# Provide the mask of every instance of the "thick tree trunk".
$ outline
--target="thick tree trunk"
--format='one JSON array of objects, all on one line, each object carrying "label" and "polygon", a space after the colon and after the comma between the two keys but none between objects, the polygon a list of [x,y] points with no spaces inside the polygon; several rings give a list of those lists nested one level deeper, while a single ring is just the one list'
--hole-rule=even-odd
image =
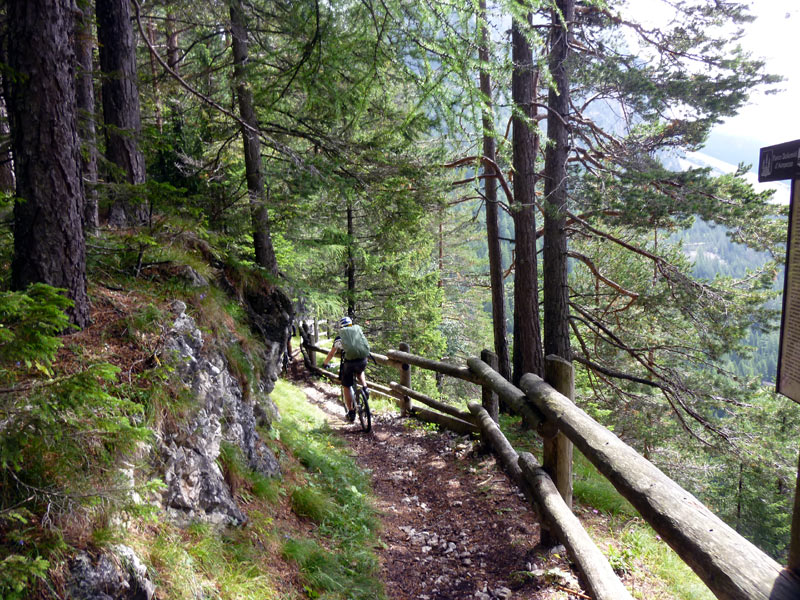
[{"label": "thick tree trunk", "polygon": [[567,125],[569,114],[568,25],[574,18],[574,0],[556,0],[557,10],[552,10],[552,25],[550,43],[549,66],[553,81],[548,98],[548,133],[549,143],[545,153],[544,186],[545,195],[544,210],[543,282],[544,294],[544,348],[546,356],[553,354],[569,360],[570,354],[567,264],[566,210],[567,204],[567,162],[569,151],[569,134]]},{"label": "thick tree trunk", "polygon": [[[140,105],[138,93],[134,34],[132,26],[129,0],[96,0],[96,12],[100,65],[103,74],[102,101],[105,127],[106,157],[118,169],[110,178],[119,183],[144,184],[146,176],[144,158],[138,145],[141,129]],[[127,198],[121,197],[113,202],[109,216],[109,224],[116,226],[121,226],[146,223],[148,218],[148,208],[144,201],[132,202]]]},{"label": "thick tree trunk", "polygon": [[81,217],[84,199],[80,165],[80,152],[75,111],[75,53],[70,37],[74,25],[71,0],[9,0],[6,4],[8,32],[8,67],[15,76],[7,85],[7,101],[11,120],[19,202],[14,206],[14,253],[11,276],[13,288],[20,291],[36,281],[66,289],[74,304],[69,316],[81,328],[89,322],[89,305],[86,290],[85,263],[85,245]]},{"label": "thick tree trunk", "polygon": [[[16,186],[13,159],[13,155],[11,150],[9,116],[5,101],[5,91],[0,98],[0,139],[9,141],[0,150],[0,191],[9,193],[14,191]],[[5,80],[2,85],[5,87]]]},{"label": "thick tree trunk", "polygon": [[258,123],[251,90],[247,80],[246,68],[248,60],[248,51],[247,32],[244,12],[241,0],[230,0],[230,7],[232,43],[234,59],[234,75],[236,82],[236,90],[241,118],[244,124],[242,128],[247,185],[249,194],[256,263],[277,277],[278,271],[277,262],[271,240],[268,210],[265,195],[265,189],[258,133]]},{"label": "thick tree trunk", "polygon": [[537,83],[530,46],[521,27],[526,26],[515,19],[512,24],[512,101],[514,106],[513,125],[513,160],[514,176],[513,180],[514,202],[513,208],[516,245],[514,337],[513,380],[518,383],[523,373],[543,374],[543,363],[538,306],[538,290],[536,244],[535,197],[536,171],[535,164],[539,142],[532,129],[532,121],[534,117],[533,96]]},{"label": "thick tree trunk", "polygon": [[[502,263],[502,253],[499,236],[497,192],[497,180],[488,176],[484,181],[485,189],[487,237],[492,301],[493,327],[495,352],[497,356],[499,371],[503,377],[510,380],[511,374],[508,345],[506,334],[506,318]],[[495,162],[496,144],[494,136],[494,120],[492,108],[492,94],[490,73],[486,69],[490,59],[488,48],[489,36],[486,21],[486,0],[480,0],[481,17],[483,24],[481,28],[481,46],[479,50],[479,58],[481,63],[480,80],[480,89],[486,103],[482,116],[483,134],[483,155]]]},{"label": "thick tree trunk", "polygon": [[85,231],[93,231],[99,226],[97,185],[98,177],[97,145],[96,141],[94,85],[93,78],[93,57],[94,39],[92,29],[92,16],[88,2],[76,17],[75,24],[75,42],[76,62],[78,71],[76,81],[76,98],[78,114],[78,130],[82,147],[81,162],[85,191],[85,200],[82,216]]},{"label": "thick tree trunk", "polygon": [[347,290],[346,294],[348,315],[351,319],[355,319],[355,265],[353,249],[354,233],[353,213],[352,202],[348,199],[347,208],[347,230],[348,236],[347,259],[346,271],[347,285]]}]

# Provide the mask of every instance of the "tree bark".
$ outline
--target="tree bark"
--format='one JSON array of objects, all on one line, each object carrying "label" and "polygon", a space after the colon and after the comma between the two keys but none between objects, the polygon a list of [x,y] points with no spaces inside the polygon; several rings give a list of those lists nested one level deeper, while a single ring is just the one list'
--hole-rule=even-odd
[{"label": "tree bark", "polygon": [[544,355],[556,355],[569,360],[570,354],[567,261],[566,211],[567,205],[567,162],[569,151],[569,134],[568,127],[570,91],[568,61],[569,57],[568,26],[574,19],[574,0],[557,0],[556,7],[552,11],[552,25],[550,39],[549,67],[553,82],[549,90],[547,127],[549,143],[545,152],[544,185],[545,200],[544,205],[543,283],[544,333]]},{"label": "tree bark", "polygon": [[[497,190],[497,181],[492,177],[483,179],[486,210],[487,241],[488,249],[493,321],[494,345],[498,361],[498,369],[503,377],[510,380],[511,374],[508,345],[506,334],[507,321],[506,317],[502,262],[502,253],[499,236]],[[489,64],[489,39],[486,10],[486,0],[480,0],[480,7],[482,23],[481,30],[481,45],[479,49],[479,59],[481,64],[480,79],[480,89],[484,97],[485,105],[482,114],[483,136],[483,156],[496,162],[496,144],[494,134],[494,120],[492,106],[491,76],[485,66]]]},{"label": "tree bark", "polygon": [[241,0],[230,0],[231,31],[234,62],[234,73],[240,116],[244,124],[242,128],[247,186],[249,195],[254,244],[255,262],[273,276],[277,276],[278,270],[277,261],[271,239],[269,217],[265,194],[265,188],[261,156],[261,148],[258,132],[258,122],[255,110],[252,92],[247,80],[248,45],[245,15]]},{"label": "tree bark", "polygon": [[168,67],[175,73],[179,75],[180,61],[179,34],[177,29],[177,25],[174,13],[168,12],[166,19],[167,60]]},{"label": "tree bark", "polygon": [[514,107],[513,122],[513,159],[514,177],[513,181],[514,199],[513,210],[515,226],[516,258],[514,297],[514,334],[513,381],[518,383],[524,373],[543,374],[543,362],[538,305],[538,290],[536,244],[535,197],[536,174],[535,165],[538,148],[538,140],[531,127],[534,118],[533,95],[537,85],[537,79],[533,65],[531,48],[522,29],[526,25],[530,26],[530,13],[525,24],[516,19],[512,23],[512,100]]},{"label": "tree bark", "polygon": [[87,3],[75,18],[75,42],[76,62],[78,71],[76,81],[76,98],[78,114],[78,132],[82,147],[81,156],[81,164],[85,189],[85,201],[82,213],[84,230],[87,232],[95,230],[99,225],[97,184],[98,176],[97,146],[95,120],[95,105],[93,71],[93,58],[94,40],[92,25],[91,5]]},{"label": "tree bark", "polygon": [[[159,133],[163,133],[163,113],[161,93],[158,83],[158,77],[159,71],[156,59],[152,52],[149,54],[152,80],[152,86],[155,108],[156,123]],[[156,28],[152,19],[148,19],[147,28],[147,34],[151,47],[156,47]]]},{"label": "tree bark", "polygon": [[353,249],[354,237],[354,228],[352,200],[348,199],[347,204],[347,232],[348,236],[347,257],[346,273],[347,283],[347,290],[346,294],[348,315],[351,319],[355,319],[355,265]]},{"label": "tree bark", "polygon": [[[102,101],[105,127],[106,157],[117,169],[111,176],[111,181],[136,185],[144,183],[146,178],[145,161],[138,144],[141,131],[140,105],[138,92],[134,34],[132,26],[129,0],[96,0],[96,12],[100,66],[103,74]],[[146,223],[148,218],[148,207],[144,201],[133,202],[123,194],[116,199],[110,208],[109,223],[114,226],[126,226]]]},{"label": "tree bark", "polygon": [[10,0],[6,3],[8,31],[8,67],[15,77],[7,81],[7,102],[11,119],[13,148],[17,178],[17,195],[21,200],[14,205],[14,253],[11,276],[13,290],[23,290],[31,283],[40,282],[63,288],[74,304],[69,313],[72,321],[81,328],[89,322],[89,304],[86,291],[85,246],[81,216],[84,199],[75,108],[75,53],[70,37],[74,25],[71,0]]},{"label": "tree bark", "polygon": [[[0,190],[9,193],[14,191],[16,186],[14,169],[13,156],[11,149],[10,135],[11,135],[8,112],[5,101],[5,91],[3,91],[0,100],[0,138],[4,140],[9,139],[8,146],[2,148],[0,152]],[[2,85],[4,89],[7,84],[3,81]]]}]

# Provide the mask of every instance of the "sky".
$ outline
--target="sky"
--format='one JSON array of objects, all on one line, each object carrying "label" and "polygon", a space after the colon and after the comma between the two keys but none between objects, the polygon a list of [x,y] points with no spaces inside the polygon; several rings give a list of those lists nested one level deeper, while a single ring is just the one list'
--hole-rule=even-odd
[{"label": "sky", "polygon": [[[757,166],[759,148],[800,139],[800,38],[800,0],[737,0],[749,5],[756,21],[744,25],[745,34],[740,43],[755,58],[764,59],[766,72],[784,77],[784,82],[771,87],[775,93],[768,95],[761,91],[753,93],[748,104],[742,108],[737,116],[729,118],[714,129],[704,150],[706,154],[735,166],[741,163]],[[653,27],[658,27],[670,22],[675,15],[670,0],[627,0],[625,11],[633,15],[637,21]]]},{"label": "sky", "polygon": [[751,12],[757,19],[745,26],[745,37],[741,40],[742,46],[756,58],[764,59],[767,73],[779,75],[785,80],[773,87],[774,94],[765,94],[763,90],[753,93],[747,105],[734,117],[729,118],[713,130],[705,147],[698,156],[689,156],[690,160],[725,170],[723,162],[733,166],[743,163],[753,165],[748,179],[758,190],[769,188],[776,190],[775,201],[787,204],[790,196],[788,182],[758,184],[756,172],[758,164],[759,148],[800,139],[800,30],[800,0],[748,0]]},{"label": "sky", "polygon": [[748,105],[736,117],[729,119],[716,129],[717,133],[751,138],[758,141],[764,146],[800,139],[800,114],[797,109],[800,98],[800,48],[797,43],[800,38],[800,2],[796,0],[750,0],[752,14],[757,17],[755,22],[747,25],[746,32],[742,45],[754,55],[765,59],[767,71],[784,77],[785,81],[777,86],[780,91],[773,95],[755,94]]}]

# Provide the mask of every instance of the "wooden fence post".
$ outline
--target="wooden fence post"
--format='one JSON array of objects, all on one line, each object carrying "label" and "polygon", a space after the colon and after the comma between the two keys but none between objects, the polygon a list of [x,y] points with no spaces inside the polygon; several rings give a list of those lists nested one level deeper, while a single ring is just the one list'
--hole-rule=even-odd
[{"label": "wooden fence post", "polygon": [[[402,362],[400,374],[400,384],[407,388],[411,388],[411,369],[410,365]],[[412,407],[410,398],[408,395],[404,395],[401,401],[401,416],[405,417],[409,415]],[[399,351],[409,353],[410,351],[410,347],[406,342],[401,342],[398,347]]]},{"label": "wooden fence post", "polygon": [[796,489],[793,510],[793,515],[791,528],[790,543],[788,562],[788,568],[800,577],[800,458],[798,464],[798,473],[796,483]]},{"label": "wooden fence post", "polygon": [[[553,437],[544,439],[543,450],[543,466],[553,480],[566,505],[571,509],[573,496],[572,487],[572,474],[573,444],[563,433],[559,432]],[[557,391],[574,402],[574,371],[571,363],[563,358],[553,355],[548,355],[545,359],[545,381]]]},{"label": "wooden fence post", "polygon": [[[482,395],[482,405],[489,414],[494,422],[497,423],[499,416],[499,402],[497,393],[492,390],[488,385],[481,385]],[[481,352],[481,360],[490,366],[493,370],[497,371],[499,364],[497,353],[484,348]]]},{"label": "wooden fence post", "polygon": [[[313,341],[314,345],[319,346],[319,331],[318,318],[315,312],[313,320]],[[311,359],[312,365],[316,366],[316,355],[315,353],[311,355]]]},{"label": "wooden fence post", "polygon": [[[307,353],[309,363],[309,367],[316,367],[316,352],[310,347],[309,342],[313,339],[307,322],[303,321],[300,327],[302,335],[300,344],[302,349],[303,347]],[[313,345],[317,345],[315,341]]]}]

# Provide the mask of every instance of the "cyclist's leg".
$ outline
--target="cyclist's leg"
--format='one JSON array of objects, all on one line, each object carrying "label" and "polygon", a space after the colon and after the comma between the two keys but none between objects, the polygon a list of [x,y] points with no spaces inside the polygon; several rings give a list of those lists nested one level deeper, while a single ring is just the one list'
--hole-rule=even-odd
[{"label": "cyclist's leg", "polygon": [[342,387],[345,400],[346,408],[348,411],[352,410],[354,405],[353,401],[352,392],[352,387],[342,385]]},{"label": "cyclist's leg", "polygon": [[365,371],[367,364],[367,359],[364,359],[358,363],[356,372],[358,380],[362,388],[365,392],[368,397],[369,393],[365,376]]},{"label": "cyclist's leg", "polygon": [[340,376],[346,406],[347,418],[352,423],[355,414],[352,387],[354,383],[354,378],[356,374],[353,363],[349,361],[343,361],[341,365]]}]

